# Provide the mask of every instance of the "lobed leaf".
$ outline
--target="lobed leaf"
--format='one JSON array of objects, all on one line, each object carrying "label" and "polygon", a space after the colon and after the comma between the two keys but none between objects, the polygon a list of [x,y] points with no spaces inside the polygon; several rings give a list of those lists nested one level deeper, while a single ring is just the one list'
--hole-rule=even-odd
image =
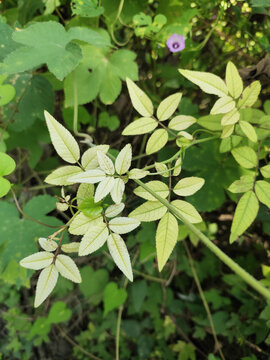
[{"label": "lobed leaf", "polygon": [[56,269],[55,265],[51,264],[51,265],[41,271],[37,283],[35,299],[34,303],[34,307],[38,307],[50,294],[54,288],[57,282],[58,278],[58,272]]},{"label": "lobed leaf", "polygon": [[169,119],[177,109],[182,97],[182,93],[176,93],[174,94],[169,96],[160,103],[157,109],[157,118],[160,120],[158,121],[163,121]]},{"label": "lobed leaf", "polygon": [[76,283],[80,283],[81,281],[81,276],[78,268],[74,261],[68,256],[66,255],[61,255],[63,254],[56,256],[55,266],[58,272],[64,277]]}]

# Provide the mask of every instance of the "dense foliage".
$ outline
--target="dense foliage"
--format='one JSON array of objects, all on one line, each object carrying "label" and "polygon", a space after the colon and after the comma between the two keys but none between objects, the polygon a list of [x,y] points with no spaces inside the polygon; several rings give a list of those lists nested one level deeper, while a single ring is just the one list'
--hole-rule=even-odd
[{"label": "dense foliage", "polygon": [[270,266],[269,261],[270,209],[270,114],[269,85],[270,73],[269,0],[231,1],[125,0],[7,0],[0,2],[0,226],[1,233],[0,248],[0,359],[165,359],[194,360],[198,359],[267,360],[270,355]]}]

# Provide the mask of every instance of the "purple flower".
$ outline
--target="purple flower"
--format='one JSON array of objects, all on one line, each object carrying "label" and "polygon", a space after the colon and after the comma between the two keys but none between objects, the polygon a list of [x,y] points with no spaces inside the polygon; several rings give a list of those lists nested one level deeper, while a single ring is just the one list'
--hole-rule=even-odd
[{"label": "purple flower", "polygon": [[185,47],[185,37],[181,35],[176,34],[172,34],[166,42],[167,46],[172,53],[182,51]]}]

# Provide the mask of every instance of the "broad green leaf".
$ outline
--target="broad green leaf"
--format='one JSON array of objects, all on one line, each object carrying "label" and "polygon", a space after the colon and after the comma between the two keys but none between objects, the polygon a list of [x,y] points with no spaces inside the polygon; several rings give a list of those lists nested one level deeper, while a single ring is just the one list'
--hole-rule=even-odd
[{"label": "broad green leaf", "polygon": [[16,91],[14,87],[10,84],[3,84],[3,83],[7,76],[2,75],[1,77],[0,75],[0,106],[6,105],[7,104],[14,98]]},{"label": "broad green leaf", "polygon": [[187,196],[192,195],[195,193],[204,185],[205,181],[204,179],[197,177],[189,177],[181,179],[178,183],[177,183],[173,189],[174,193],[180,196]]},{"label": "broad green leaf", "polygon": [[0,176],[0,197],[2,197],[6,195],[9,191],[11,187],[11,186],[10,182],[6,179]]},{"label": "broad green leaf", "polygon": [[255,219],[257,215],[259,208],[259,204],[256,196],[253,191],[249,191],[243,195],[237,205],[234,216],[231,229],[230,243],[233,243],[236,239],[239,236],[250,226]]},{"label": "broad green leaf", "polygon": [[61,246],[61,250],[66,253],[71,253],[78,252],[79,250],[80,243],[78,242],[70,242],[72,243],[64,244]]},{"label": "broad green leaf", "polygon": [[31,255],[25,258],[20,261],[20,265],[26,268],[30,269],[39,270],[44,268],[48,266],[52,263],[54,256],[55,255],[50,252],[44,251],[42,251]]},{"label": "broad green leaf", "polygon": [[123,210],[125,206],[124,203],[120,203],[118,204],[111,205],[106,209],[105,214],[105,216],[111,218],[116,216],[120,214]]},{"label": "broad green leaf", "polygon": [[[107,177],[99,183],[96,189],[94,199],[95,202],[98,202],[107,196],[111,191],[115,184],[114,180],[116,180],[112,177],[109,176]],[[121,203],[121,200],[120,201]]]},{"label": "broad green leaf", "polygon": [[97,155],[97,151],[102,151],[105,155],[109,149],[109,145],[98,145],[94,147],[87,150],[83,153],[81,161],[82,163],[83,168],[86,170],[96,169],[99,165]]},{"label": "broad green leaf", "polygon": [[224,81],[219,77],[213,74],[205,72],[193,71],[189,70],[179,69],[179,72],[189,80],[199,86],[205,93],[214,94],[220,97],[226,96],[228,94],[228,90]]},{"label": "broad green leaf", "polygon": [[137,110],[139,114],[145,117],[151,117],[153,114],[154,109],[151,101],[147,95],[134,83],[131,79],[127,78],[126,81],[129,93],[133,107]]},{"label": "broad green leaf", "polygon": [[49,131],[52,142],[55,149],[59,156],[64,160],[70,163],[75,163],[79,160],[80,154],[79,146],[74,138],[68,130],[67,130],[58,122],[46,111],[44,113],[46,121]]},{"label": "broad green leaf", "polygon": [[249,122],[245,121],[240,121],[239,123],[240,127],[243,132],[247,137],[251,141],[256,143],[258,139],[257,136],[256,132],[254,128]]},{"label": "broad green leaf", "polygon": [[14,171],[16,166],[15,162],[12,157],[4,153],[0,152],[0,176],[3,176],[8,175]]},{"label": "broad green leaf", "polygon": [[156,236],[156,244],[158,264],[159,271],[161,271],[165,265],[171,253],[172,252],[177,241],[178,233],[178,223],[176,219],[173,215],[168,212],[161,219],[157,227]]},{"label": "broad green leaf", "polygon": [[103,302],[104,300],[104,316],[105,316],[111,311],[118,308],[119,307],[124,303],[127,297],[127,293],[125,289],[122,288],[118,289],[117,283],[111,282],[106,286],[104,293]]},{"label": "broad green leaf", "polygon": [[156,152],[163,148],[166,144],[168,140],[168,134],[166,130],[164,129],[157,129],[159,130],[155,130],[148,140],[146,147],[146,154],[150,155],[151,154]]},{"label": "broad green leaf", "polygon": [[239,98],[238,107],[240,109],[251,107],[257,100],[261,90],[261,86],[259,81],[255,81],[253,82],[245,88],[240,99]]},{"label": "broad green leaf", "polygon": [[111,230],[117,234],[124,234],[132,231],[140,225],[140,221],[136,219],[134,219],[130,217],[116,217],[109,221],[109,227]]},{"label": "broad green leaf", "polygon": [[38,240],[41,247],[46,251],[47,251],[51,252],[56,250],[58,246],[58,244],[56,242],[49,238],[48,239],[46,238],[39,238]]},{"label": "broad green leaf", "polygon": [[222,130],[221,121],[222,116],[221,114],[215,115],[210,115],[204,116],[197,119],[197,123],[205,128],[209,130],[215,131],[219,131]]},{"label": "broad green leaf", "polygon": [[221,125],[224,126],[232,125],[238,122],[240,118],[240,114],[238,110],[239,109],[234,108],[223,116],[221,120]]},{"label": "broad green leaf", "polygon": [[100,223],[100,224],[96,226],[92,229],[87,232],[86,233],[83,237],[80,244],[79,251],[79,255],[81,256],[90,254],[102,247],[106,241],[108,237],[109,233],[107,226],[103,223]]},{"label": "broad green leaf", "polygon": [[124,241],[119,234],[117,234],[111,233],[108,238],[107,241],[108,248],[111,255],[115,263],[118,267],[132,283],[133,280],[133,276],[131,264],[129,254],[126,245]]},{"label": "broad green leaf", "polygon": [[112,188],[110,192],[112,199],[115,203],[116,204],[117,204],[121,203],[125,188],[125,184],[123,180],[120,178],[116,178],[118,179],[114,179],[114,183]]},{"label": "broad green leaf", "polygon": [[242,175],[240,179],[235,181],[229,186],[228,190],[233,193],[243,193],[252,190],[254,183],[254,176],[250,175]]},{"label": "broad green leaf", "polygon": [[198,223],[202,222],[202,219],[200,215],[194,207],[194,206],[189,203],[185,201],[179,200],[175,200],[170,203],[177,208],[177,209],[185,219],[189,220],[192,223]]},{"label": "broad green leaf", "polygon": [[149,171],[135,168],[131,169],[128,173],[129,180],[130,179],[140,179],[146,177],[149,173]]},{"label": "broad green leaf", "polygon": [[270,165],[266,165],[262,167],[261,166],[260,171],[264,178],[270,178]]},{"label": "broad green leaf", "polygon": [[71,4],[71,8],[73,16],[74,15],[78,15],[84,17],[90,17],[88,18],[96,17],[100,16],[104,11],[103,7],[99,5],[97,0],[73,0]]},{"label": "broad green leaf", "polygon": [[[156,180],[148,182],[144,185],[146,185],[158,195],[162,197],[162,198],[166,198],[169,194],[169,190],[167,185],[164,183],[160,181]],[[156,201],[156,197],[155,199],[150,193],[140,186],[134,190],[134,193],[138,196],[147,200]]]},{"label": "broad green leaf", "polygon": [[44,269],[42,271],[39,276],[37,283],[35,300],[34,305],[34,307],[38,307],[50,294],[54,288],[57,282],[58,278],[58,272],[56,269],[55,265],[51,264],[51,265]]},{"label": "broad green leaf", "polygon": [[167,212],[167,208],[162,204],[158,201],[147,201],[138,207],[129,214],[129,216],[143,222],[149,222],[153,221],[158,220]]},{"label": "broad green leaf", "polygon": [[160,120],[158,121],[163,121],[168,119],[171,117],[178,107],[179,104],[182,97],[182,93],[176,93],[174,94],[169,96],[160,103],[157,109],[157,118]]},{"label": "broad green leaf", "polygon": [[46,177],[44,181],[49,184],[58,185],[69,185],[73,183],[67,180],[76,174],[82,173],[82,171],[80,167],[76,166],[64,166],[55,170],[50,174]]},{"label": "broad green leaf", "polygon": [[74,183],[78,182],[79,183],[94,184],[101,181],[105,179],[106,177],[105,173],[102,170],[98,169],[94,169],[92,170],[88,170],[84,172],[82,172],[67,179],[69,182]]},{"label": "broad green leaf", "polygon": [[77,198],[77,202],[78,206],[82,203],[82,201],[88,198],[92,198],[94,195],[94,185],[92,184],[88,184],[82,183],[84,184],[80,184],[78,188],[76,198]]},{"label": "broad green leaf", "polygon": [[170,175],[170,171],[167,166],[167,165],[163,163],[155,162],[154,165],[156,170],[161,176],[165,177],[169,177]]},{"label": "broad green leaf", "polygon": [[197,121],[194,117],[186,115],[180,115],[175,117],[169,122],[168,126],[169,128],[177,131],[184,130],[191,126],[192,125]]},{"label": "broad green leaf", "polygon": [[90,218],[86,216],[83,213],[79,213],[72,221],[69,227],[69,232],[74,235],[84,235],[87,231],[92,229],[96,226],[101,222],[102,222],[102,217],[100,216],[95,219]]},{"label": "broad green leaf", "polygon": [[221,137],[223,139],[225,139],[231,136],[234,130],[235,125],[234,124],[232,125],[228,125],[223,127]]},{"label": "broad green leaf", "polygon": [[[108,283],[108,279],[109,277],[108,273],[106,269],[102,268],[96,271],[94,271],[92,267],[88,265],[80,269],[81,274],[82,278],[82,283],[79,284],[79,286],[80,290],[87,300],[91,299],[91,303],[96,304],[100,303],[101,300],[103,300],[104,289]],[[96,297],[92,297],[92,295],[97,295]]]},{"label": "broad green leaf", "polygon": [[229,112],[235,108],[235,101],[229,96],[224,96],[216,101],[210,112],[210,114],[214,114],[212,115],[219,114],[227,113]]},{"label": "broad green leaf", "polygon": [[269,208],[270,208],[270,185],[267,181],[261,180],[255,182],[255,192],[260,202],[264,204]]},{"label": "broad green leaf", "polygon": [[234,64],[230,61],[227,63],[226,72],[226,76],[225,81],[226,79],[226,84],[230,94],[236,99],[240,96],[243,90],[243,83],[242,78],[241,78],[237,69]]},{"label": "broad green leaf", "polygon": [[251,147],[245,146],[241,146],[241,147],[234,148],[231,152],[236,161],[243,167],[249,169],[256,167],[258,162],[256,153],[255,152]]},{"label": "broad green leaf", "polygon": [[58,272],[64,277],[76,283],[80,283],[81,281],[81,276],[78,268],[74,261],[68,256],[66,255],[61,255],[63,254],[56,256],[55,266]]},{"label": "broad green leaf", "polygon": [[107,174],[112,175],[114,175],[115,169],[112,160],[106,155],[101,151],[98,150],[97,153],[98,162],[101,169],[102,170]]},{"label": "broad green leaf", "polygon": [[137,135],[144,134],[148,133],[152,131],[158,126],[158,122],[154,119],[149,117],[143,117],[139,119],[134,121],[127,126],[121,134],[126,136],[129,135]]},{"label": "broad green leaf", "polygon": [[132,151],[131,144],[126,144],[124,148],[120,151],[116,159],[115,164],[115,168],[116,172],[120,175],[126,174],[129,169],[131,165],[132,155]]}]

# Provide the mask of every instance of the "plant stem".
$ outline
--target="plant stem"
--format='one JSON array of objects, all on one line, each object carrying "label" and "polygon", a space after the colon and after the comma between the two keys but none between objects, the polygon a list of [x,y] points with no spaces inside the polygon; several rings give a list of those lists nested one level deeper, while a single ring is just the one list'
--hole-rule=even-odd
[{"label": "plant stem", "polygon": [[186,225],[215,255],[233,271],[238,275],[248,284],[252,287],[262,295],[268,299],[270,299],[270,291],[252,276],[241,267],[221,250],[204,234],[199,230],[182,215],[176,207],[171,204],[165,199],[164,199],[157,194],[141,181],[137,179],[133,179],[133,181],[143,188],[156,198],[159,202],[166,206],[169,211],[170,211]]}]

